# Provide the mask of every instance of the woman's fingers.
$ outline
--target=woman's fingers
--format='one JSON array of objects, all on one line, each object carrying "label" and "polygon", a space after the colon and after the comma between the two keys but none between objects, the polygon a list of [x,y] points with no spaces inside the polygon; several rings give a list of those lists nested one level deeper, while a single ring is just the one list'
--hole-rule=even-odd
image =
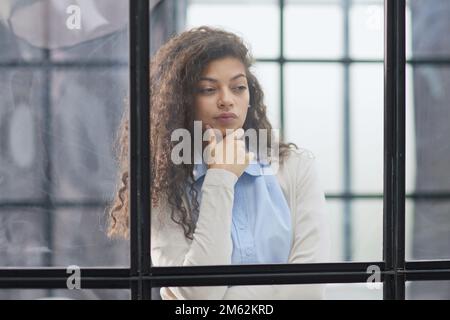
[{"label": "woman's fingers", "polygon": [[216,153],[217,139],[214,130],[209,124],[205,125],[207,136],[207,141],[209,141],[208,146],[209,153],[208,158],[209,159],[205,159],[207,162],[208,164],[213,160],[209,157],[213,157],[213,159],[216,155]]},{"label": "woman's fingers", "polygon": [[213,148],[216,146],[217,142],[216,136],[214,130],[211,126],[207,124],[206,127],[205,125],[207,131],[209,135],[210,147]]},{"label": "woman's fingers", "polygon": [[218,168],[225,169],[233,173],[238,177],[241,176],[246,167],[255,160],[255,153],[246,151],[244,137],[245,131],[241,128],[237,129],[229,133],[222,139],[217,142],[217,136],[215,136],[215,130],[209,125],[205,125],[206,130],[210,130],[209,135],[212,132],[213,137],[208,138],[210,142],[208,146],[212,149],[213,158],[212,163],[207,167],[212,168]]}]

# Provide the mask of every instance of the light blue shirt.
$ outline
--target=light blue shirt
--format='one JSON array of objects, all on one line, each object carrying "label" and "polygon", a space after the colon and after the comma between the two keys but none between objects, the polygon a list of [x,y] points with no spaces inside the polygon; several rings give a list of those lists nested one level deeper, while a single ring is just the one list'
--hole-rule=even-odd
[{"label": "light blue shirt", "polygon": [[[292,226],[290,210],[277,179],[270,167],[259,162],[250,164],[236,182],[234,189],[234,199],[232,217],[232,230],[231,234],[233,243],[232,264],[260,264],[287,263],[292,243]],[[195,164],[193,173],[195,181],[194,187],[198,190],[198,199],[201,204],[201,188],[207,169],[206,163]]]}]

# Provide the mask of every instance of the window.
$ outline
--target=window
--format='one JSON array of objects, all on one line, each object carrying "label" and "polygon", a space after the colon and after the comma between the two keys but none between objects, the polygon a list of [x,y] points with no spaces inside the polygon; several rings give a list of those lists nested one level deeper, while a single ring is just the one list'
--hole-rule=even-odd
[{"label": "window", "polygon": [[[450,185],[444,173],[448,168],[448,94],[450,43],[443,41],[449,7],[445,1],[433,0],[435,6],[418,1],[334,0],[188,1],[186,27],[203,24],[220,25],[249,39],[257,63],[255,69],[265,90],[270,118],[285,138],[313,150],[319,158],[333,231],[333,256],[331,262],[322,264],[195,267],[188,268],[150,267],[150,244],[148,198],[149,174],[145,159],[148,155],[148,98],[145,93],[148,87],[148,52],[152,50],[148,40],[148,1],[134,0],[129,7],[132,23],[118,22],[116,33],[91,34],[101,42],[88,42],[72,47],[77,38],[52,39],[53,48],[38,49],[42,39],[28,39],[17,42],[0,21],[0,61],[0,96],[2,100],[0,133],[0,149],[0,207],[3,229],[0,234],[1,255],[8,258],[9,265],[0,267],[0,297],[4,288],[16,288],[12,296],[87,298],[150,299],[152,287],[171,286],[329,283],[327,297],[333,299],[362,297],[377,299],[400,299],[432,296],[439,286],[443,298],[448,283],[439,284],[430,280],[450,280],[448,253]],[[98,221],[112,181],[102,175],[101,166],[114,166],[107,156],[101,164],[98,156],[109,154],[105,146],[92,145],[92,129],[104,122],[104,143],[110,138],[127,89],[127,68],[130,72],[130,105],[132,145],[130,153],[136,156],[131,164],[131,234],[129,250],[126,242],[110,243],[100,236]],[[68,264],[80,265],[82,291],[67,293],[67,269]],[[379,269],[384,293],[365,288],[371,266]],[[100,10],[98,14],[108,21],[121,20]],[[422,25],[418,22],[432,18],[442,23]],[[80,121],[80,114],[92,113],[88,123]],[[77,104],[80,95],[91,103]],[[29,87],[26,95],[13,89]],[[90,83],[96,83],[95,90],[86,90]],[[39,139],[30,138],[38,129]],[[14,59],[19,51],[24,60]],[[252,14],[252,24],[244,23]],[[223,19],[232,13],[234,20]],[[108,258],[98,256],[100,249]],[[106,185],[95,185],[96,179]]]}]

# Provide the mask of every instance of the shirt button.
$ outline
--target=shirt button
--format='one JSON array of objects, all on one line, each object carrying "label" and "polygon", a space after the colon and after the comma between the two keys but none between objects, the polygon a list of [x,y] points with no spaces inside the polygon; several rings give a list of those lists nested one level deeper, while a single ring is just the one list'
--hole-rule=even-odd
[{"label": "shirt button", "polygon": [[239,228],[241,230],[245,230],[246,227],[244,225],[240,225]]},{"label": "shirt button", "polygon": [[247,248],[246,251],[245,250],[247,256],[250,256],[252,253],[252,248]]}]

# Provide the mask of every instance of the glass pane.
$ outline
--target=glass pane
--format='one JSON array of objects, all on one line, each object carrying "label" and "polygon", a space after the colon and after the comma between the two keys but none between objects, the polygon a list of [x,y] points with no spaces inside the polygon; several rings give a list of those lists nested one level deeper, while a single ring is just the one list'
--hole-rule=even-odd
[{"label": "glass pane", "polygon": [[190,1],[187,13],[187,29],[203,25],[208,25],[222,28],[242,36],[250,46],[252,54],[256,58],[273,58],[279,56],[279,8],[276,1],[267,1],[263,2],[247,3],[208,1],[202,1],[198,3]]},{"label": "glass pane", "polygon": [[128,62],[129,49],[128,51],[128,31],[122,27],[122,28],[111,34],[108,34],[103,36],[97,40],[79,44],[68,48],[59,48],[51,51],[52,53],[52,59],[55,61],[70,61],[76,63],[76,61],[89,61],[102,63],[105,62],[117,63],[119,65],[126,65]]},{"label": "glass pane", "polygon": [[405,297],[408,300],[450,300],[450,281],[446,280],[440,280],[438,281],[410,281],[406,282],[406,286]]},{"label": "glass pane", "polygon": [[261,85],[264,93],[264,97],[265,103],[267,107],[268,118],[271,123],[273,128],[280,129],[280,69],[278,63],[264,63],[256,63],[253,70]]},{"label": "glass pane", "polygon": [[352,2],[356,4],[383,4],[383,0],[349,0]]},{"label": "glass pane", "polygon": [[44,86],[45,80],[44,75],[40,68],[18,68],[5,66],[0,73],[0,194],[0,201],[41,199],[45,193],[42,187],[44,180],[43,174],[44,162],[44,150],[40,140],[39,132],[41,132],[45,116]]},{"label": "glass pane", "polygon": [[412,30],[412,23],[411,10],[410,1],[406,0],[405,24],[405,42],[406,40],[405,47],[405,51],[406,59],[411,59],[412,57],[412,42],[413,42],[411,30]]},{"label": "glass pane", "polygon": [[410,200],[406,202],[406,212],[407,230],[410,229],[409,236],[406,237],[406,251],[408,260],[423,260],[446,259],[450,259],[450,252],[449,248],[450,238],[450,226],[449,217],[450,199],[444,200],[425,200],[420,199],[414,201]]},{"label": "glass pane", "polygon": [[349,283],[331,284],[327,284],[326,293],[326,300],[383,300],[383,284],[380,282],[376,283]]},{"label": "glass pane", "polygon": [[352,230],[352,261],[381,261],[383,255],[382,251],[383,241],[383,200],[354,200],[352,204],[352,212],[351,216]]},{"label": "glass pane", "polygon": [[349,15],[350,17],[350,56],[354,59],[368,58],[377,59],[383,59],[384,49],[384,33],[384,10],[382,3],[378,5],[374,4],[366,4],[362,5],[356,4],[351,6]]},{"label": "glass pane", "polygon": [[[0,17],[0,68],[2,68],[7,61],[22,61],[39,60],[43,55],[43,50],[32,45],[25,39],[15,34],[5,22],[6,18],[13,19],[14,15],[10,10],[9,14],[8,12],[0,12],[5,17]],[[35,19],[27,21],[31,27],[35,27],[39,19]],[[15,2],[15,6],[19,6],[20,2]],[[0,72],[3,73],[4,69]]]},{"label": "glass pane", "polygon": [[406,191],[407,195],[415,191],[416,176],[416,168],[417,170],[416,159],[416,123],[414,105],[413,84],[414,82],[412,69],[411,65],[406,65],[405,73],[406,87],[406,102],[405,100],[406,108],[405,122],[406,126],[406,141],[405,145],[406,159],[405,158],[406,166],[405,170],[406,178],[405,176]]},{"label": "glass pane", "polygon": [[383,64],[358,64],[351,65],[350,72],[350,96],[351,142],[350,146],[351,150],[351,161],[352,191],[359,193],[369,192],[378,193],[383,193],[383,101],[384,97],[383,80]]},{"label": "glass pane", "polygon": [[[350,90],[351,120],[352,180],[352,190],[359,193],[383,193],[383,142],[384,130],[383,126],[384,108],[384,95],[383,64],[353,64],[350,70]],[[410,192],[414,187],[415,169],[415,155],[413,151],[415,147],[414,120],[412,90],[412,74],[410,66],[406,66],[406,146],[408,157],[406,157],[406,191]]]},{"label": "glass pane", "polygon": [[[384,10],[383,1],[373,0],[354,0],[350,12],[350,54],[353,59],[383,59],[384,55]],[[410,59],[411,53],[411,46],[412,42],[411,35],[411,11],[408,5],[406,7],[406,57]]]},{"label": "glass pane", "polygon": [[340,3],[342,1],[340,0],[285,0],[286,3],[291,4],[310,4],[313,2],[317,4],[323,5],[336,4]]},{"label": "glass pane", "polygon": [[80,24],[80,31],[68,28],[58,28],[62,20],[70,24],[71,20],[67,22],[69,14],[59,8],[63,6],[56,1],[52,1],[47,5],[48,15],[50,18],[48,24],[50,32],[51,42],[50,46],[52,57],[55,61],[58,60],[72,61],[77,60],[102,61],[119,61],[125,64],[128,62],[128,7],[129,1],[125,0],[116,0],[112,2],[103,0],[97,0],[93,1],[84,1],[72,9],[72,15],[76,13],[76,7],[79,7],[79,11],[82,18]]},{"label": "glass pane", "polygon": [[[414,164],[410,164],[408,182],[411,192],[421,196],[421,198],[414,201],[411,206],[410,218],[413,222],[413,236],[408,243],[412,247],[406,251],[411,253],[411,259],[450,259],[449,249],[450,237],[450,172],[449,167],[450,161],[450,150],[448,142],[450,134],[450,120],[449,97],[448,93],[450,89],[450,68],[446,65],[415,65],[412,70],[413,76],[413,84],[406,96],[413,95],[414,100],[408,108],[413,115],[415,121],[414,125],[409,127],[408,131],[413,133],[407,146],[406,157],[416,160]],[[441,198],[433,199],[432,194],[441,194]]]},{"label": "glass pane", "polygon": [[83,69],[54,71],[52,81],[53,146],[54,175],[53,179],[55,196],[61,200],[106,200],[113,190],[115,176],[114,172],[115,166],[112,150],[114,136],[122,113],[125,108],[125,99],[127,94],[128,78],[128,71],[126,67],[120,69],[107,67],[94,69],[87,67]]},{"label": "glass pane", "polygon": [[[116,188],[117,166],[114,147],[116,130],[125,107],[125,98],[128,93],[128,55],[127,0],[111,2],[100,1],[84,1],[70,7],[61,1],[15,1],[1,7],[0,36],[0,84],[0,216],[2,220],[0,231],[0,266],[64,266],[69,263],[81,266],[128,266],[128,246],[124,240],[110,241],[106,236],[106,208],[113,196]],[[121,60],[120,64],[107,64],[111,60]],[[7,62],[14,57],[15,63]]]},{"label": "glass pane", "polygon": [[0,290],[0,299],[3,300],[131,300],[131,291],[128,289],[81,289],[77,290],[51,289],[12,289],[4,290]]},{"label": "glass pane", "polygon": [[[91,289],[69,290],[65,290],[60,289],[56,290],[51,290],[49,298],[53,299],[86,300],[131,300],[131,290],[127,289]],[[42,297],[39,299],[46,299],[46,297]]]},{"label": "glass pane", "polygon": [[405,259],[408,260],[412,260],[413,254],[413,242],[416,237],[414,235],[414,218],[415,202],[407,199],[405,203]]},{"label": "glass pane", "polygon": [[287,63],[285,71],[285,130],[287,141],[291,141],[302,147],[310,150],[316,155],[322,181],[326,192],[339,192],[342,187],[342,128],[343,124],[342,113],[342,90],[343,82],[342,67],[337,64],[303,64]]},{"label": "glass pane", "polygon": [[450,118],[449,99],[448,93],[450,88],[449,80],[450,78],[450,67],[446,66],[428,65],[422,65],[413,67],[414,79],[413,88],[414,100],[415,126],[417,161],[416,191],[435,191],[450,190],[450,180],[446,174],[449,167],[450,152],[448,146],[448,137],[450,133],[449,116]]},{"label": "glass pane", "polygon": [[432,0],[428,1],[414,0],[410,0],[409,5],[411,13],[411,22],[407,24],[408,28],[406,33],[412,42],[412,57],[417,58],[450,58],[450,41],[448,35],[450,28],[450,2],[446,0]]},{"label": "glass pane", "polygon": [[0,267],[9,266],[40,266],[45,265],[51,255],[49,246],[48,227],[48,215],[44,209],[36,206],[29,208],[13,208],[3,204],[0,208]]},{"label": "glass pane", "polygon": [[345,231],[345,218],[344,207],[342,201],[333,199],[327,199],[327,209],[328,217],[330,225],[331,243],[331,251],[330,261],[336,262],[340,262],[345,261],[345,252],[346,244],[350,239],[349,235]]},{"label": "glass pane", "polygon": [[285,56],[289,58],[337,58],[341,56],[343,52],[343,15],[341,6],[330,3],[329,5],[317,5],[298,3],[291,3],[288,1],[285,7],[284,18],[285,16],[285,49]]},{"label": "glass pane", "polygon": [[383,223],[382,200],[351,200],[327,199],[327,204],[328,214],[331,232],[331,261],[335,262],[352,261],[382,261],[382,233]]},{"label": "glass pane", "polygon": [[[49,49],[54,60],[83,59],[93,60],[97,58],[103,60],[121,57],[126,63],[128,51],[122,42],[127,38],[126,26],[128,22],[128,15],[123,13],[128,12],[128,0],[107,1],[103,0],[77,2],[76,5],[66,1],[48,0],[50,1],[11,1],[3,7],[0,21],[6,24],[0,24],[0,45],[2,49],[0,59],[7,57],[15,58],[20,57],[25,60],[42,57],[44,48]],[[107,47],[107,50],[102,50],[102,47]]]},{"label": "glass pane", "polygon": [[127,241],[113,240],[108,239],[106,235],[107,229],[103,207],[98,208],[80,208],[60,209],[56,211],[52,227],[53,239],[53,251],[51,255],[52,261],[51,265],[60,266],[77,265],[81,267],[90,266],[94,267],[125,266],[129,265],[129,244]]},{"label": "glass pane", "polygon": [[49,290],[41,289],[0,289],[0,299],[3,300],[33,300],[38,299],[44,297],[48,297],[48,294]]}]

